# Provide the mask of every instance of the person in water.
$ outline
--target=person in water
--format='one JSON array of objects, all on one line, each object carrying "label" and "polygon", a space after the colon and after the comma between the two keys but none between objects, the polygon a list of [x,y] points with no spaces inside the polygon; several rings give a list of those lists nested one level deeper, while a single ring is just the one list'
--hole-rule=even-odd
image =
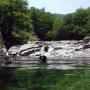
[{"label": "person in water", "polygon": [[41,49],[41,53],[39,58],[40,62],[40,63],[45,64],[47,63],[47,58],[45,54],[45,52],[48,52],[49,47],[48,46],[45,42],[42,46],[44,48]]},{"label": "person in water", "polygon": [[47,44],[45,44],[44,47],[44,51],[47,52],[48,52],[48,50],[49,48]]},{"label": "person in water", "polygon": [[45,55],[41,55],[40,54],[39,61],[41,64],[46,64],[47,63],[47,59]]}]

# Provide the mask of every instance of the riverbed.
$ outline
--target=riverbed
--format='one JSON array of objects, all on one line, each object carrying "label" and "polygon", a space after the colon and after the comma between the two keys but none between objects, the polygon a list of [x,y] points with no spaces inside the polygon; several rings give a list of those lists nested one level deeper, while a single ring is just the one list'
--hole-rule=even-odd
[{"label": "riverbed", "polygon": [[14,52],[14,53],[18,53],[16,59],[11,65],[8,66],[12,67],[16,67],[31,68],[38,68],[44,65],[40,65],[38,60],[40,55],[42,55],[42,51],[41,49],[43,48],[43,44],[47,44],[50,50],[46,53],[43,55],[46,55],[47,59],[47,62],[45,66],[48,68],[46,69],[73,69],[79,66],[81,67],[84,66],[90,66],[90,48],[83,49],[84,45],[83,46],[81,39],[80,41],[76,41],[72,40],[73,41],[69,41],[65,40],[67,41],[43,41],[45,42],[39,41],[35,41],[31,42],[29,41],[28,43],[24,44],[25,45],[11,47],[11,53]]}]

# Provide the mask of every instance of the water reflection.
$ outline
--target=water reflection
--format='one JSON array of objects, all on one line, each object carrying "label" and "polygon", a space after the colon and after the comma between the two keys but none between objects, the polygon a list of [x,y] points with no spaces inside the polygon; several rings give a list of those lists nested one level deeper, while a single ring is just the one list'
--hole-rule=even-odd
[{"label": "water reflection", "polygon": [[43,68],[35,69],[17,68],[1,68],[0,71],[0,86],[1,90],[70,90],[70,88],[73,88],[73,90],[89,90],[90,88],[90,84],[89,86],[90,82],[89,82],[90,80],[90,69],[84,69],[86,68],[80,69],[64,70],[47,69]]},{"label": "water reflection", "polygon": [[14,77],[13,72],[15,69],[16,68],[0,68],[0,86],[1,90],[9,90],[8,86],[17,86],[18,84],[18,82],[16,78]]}]

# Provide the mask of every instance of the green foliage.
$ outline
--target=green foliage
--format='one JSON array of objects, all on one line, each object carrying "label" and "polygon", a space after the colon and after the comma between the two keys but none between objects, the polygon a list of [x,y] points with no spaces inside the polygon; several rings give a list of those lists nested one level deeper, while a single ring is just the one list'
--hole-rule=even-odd
[{"label": "green foliage", "polygon": [[48,12],[47,11],[46,13],[44,8],[40,9],[38,9],[34,7],[31,7],[29,10],[26,0],[0,0],[0,30],[2,34],[3,38],[5,42],[6,47],[11,47],[12,45],[19,44],[24,40],[58,40],[70,40],[75,39],[77,40],[82,39],[86,36],[90,36],[90,8],[85,9],[81,8],[75,11],[77,12],[65,15],[53,14],[52,14]]},{"label": "green foliage", "polygon": [[60,32],[57,34],[57,38],[62,39],[71,39],[69,40],[73,39],[77,39],[76,40],[84,38],[85,36],[89,36],[90,34],[90,29],[89,25],[90,27],[89,23],[90,25],[89,20],[90,22],[89,18],[90,14],[89,12],[89,8],[85,9],[81,9],[83,8],[79,9],[74,13],[65,15],[63,21],[62,28],[59,29]]},{"label": "green foliage", "polygon": [[21,68],[23,69],[15,68],[1,68],[0,71],[0,88],[3,90],[90,90],[90,69],[82,69],[66,70],[55,70],[39,69],[25,69]]},{"label": "green foliage", "polygon": [[58,30],[62,28],[63,22],[60,18],[55,18],[54,21],[53,25],[53,29],[52,30],[48,32],[48,38],[50,38],[50,40],[57,40],[57,36],[60,31]]},{"label": "green foliage", "polygon": [[31,9],[31,18],[34,31],[38,37],[39,38],[42,40],[70,40],[74,39],[77,40],[82,39],[86,36],[89,36],[90,34],[90,15],[89,11],[90,13],[90,8],[85,9],[81,8],[79,9],[74,13],[69,14],[65,15],[63,15],[63,18],[56,16],[58,15],[49,14],[51,13],[46,13],[44,9],[43,11],[38,9],[37,9],[33,7]]},{"label": "green foliage", "polygon": [[[6,47],[9,47],[16,43],[20,42],[21,41],[17,41],[20,39],[16,40],[15,38],[17,37],[15,35],[14,37],[12,33],[14,32],[18,34],[21,32],[25,31],[26,32],[30,32],[32,28],[31,20],[29,19],[30,17],[29,18],[29,13],[27,5],[27,2],[24,0],[0,0],[0,28],[1,28],[0,30],[3,36],[3,38],[5,42]],[[24,37],[19,35],[22,40],[25,39]]]},{"label": "green foliage", "polygon": [[31,18],[34,31],[39,39],[44,40],[48,40],[48,36],[47,35],[48,31],[52,30],[53,26],[53,22],[54,18],[50,13],[47,13],[43,10],[42,9],[40,10],[33,7],[30,9]]}]

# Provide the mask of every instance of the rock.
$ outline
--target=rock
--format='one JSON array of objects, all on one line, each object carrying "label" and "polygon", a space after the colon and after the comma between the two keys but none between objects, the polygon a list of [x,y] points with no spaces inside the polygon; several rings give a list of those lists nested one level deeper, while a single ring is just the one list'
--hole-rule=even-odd
[{"label": "rock", "polygon": [[40,50],[41,46],[36,44],[24,44],[26,45],[22,45],[19,49],[19,55],[24,55],[25,56],[31,54]]},{"label": "rock", "polygon": [[30,49],[22,51],[21,52],[20,50],[19,55],[26,56],[27,56],[40,50],[41,49]]},{"label": "rock", "polygon": [[14,46],[12,47],[8,50],[9,54],[17,54],[18,52],[19,55],[26,56],[35,52],[36,52],[40,50],[41,46],[34,43],[27,43],[29,44],[24,44],[20,46]]},{"label": "rock", "polygon": [[86,37],[82,40],[83,46],[83,47],[81,48],[86,49],[90,48],[90,37]]},{"label": "rock", "polygon": [[85,37],[83,40],[83,44],[85,44],[89,43],[90,39],[90,37]]},{"label": "rock", "polygon": [[83,47],[83,49],[87,49],[90,48],[90,44],[85,44]]},{"label": "rock", "polygon": [[21,45],[19,49],[19,53],[20,51],[24,51],[32,48],[37,48],[41,46],[34,44],[23,44],[25,45]]},{"label": "rock", "polygon": [[75,49],[75,51],[80,51],[80,49]]},{"label": "rock", "polygon": [[[89,52],[90,54],[90,48],[89,50],[90,46],[89,44],[84,44],[83,46],[80,42],[82,41],[45,41],[45,43],[46,43],[52,48],[46,53],[50,53],[48,55],[48,57],[53,58],[57,58],[58,56],[61,57],[90,57]],[[30,44],[30,42],[26,44],[19,46],[15,46],[10,48],[9,52],[12,54],[20,53],[19,54],[19,55],[24,56],[34,56],[32,57],[37,56],[39,56],[41,54],[42,48],[42,44],[41,43],[43,42],[40,42],[36,41],[38,42],[34,41],[36,42],[31,42]],[[88,48],[88,51],[85,51],[87,50]],[[86,49],[86,50],[82,50],[85,49]]]},{"label": "rock", "polygon": [[73,43],[77,45],[78,44],[82,44],[83,40],[80,40]]},{"label": "rock", "polygon": [[17,54],[19,49],[19,46],[12,46],[8,51],[10,55],[15,54]]}]

